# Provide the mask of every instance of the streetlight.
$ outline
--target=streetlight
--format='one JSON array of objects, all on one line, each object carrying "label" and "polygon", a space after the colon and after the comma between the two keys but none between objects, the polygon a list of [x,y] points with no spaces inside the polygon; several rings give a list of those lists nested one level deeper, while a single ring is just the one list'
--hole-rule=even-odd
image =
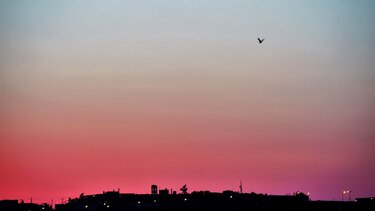
[{"label": "streetlight", "polygon": [[353,191],[349,190],[345,190],[343,191],[342,192],[342,201],[344,201],[344,194],[349,194],[349,201],[351,201],[351,192]]}]

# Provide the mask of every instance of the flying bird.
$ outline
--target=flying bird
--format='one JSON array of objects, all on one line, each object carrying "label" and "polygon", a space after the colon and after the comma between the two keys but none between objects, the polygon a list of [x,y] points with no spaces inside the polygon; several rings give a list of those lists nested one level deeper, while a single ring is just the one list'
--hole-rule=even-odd
[{"label": "flying bird", "polygon": [[266,39],[262,39],[258,38],[259,44],[261,43]]}]

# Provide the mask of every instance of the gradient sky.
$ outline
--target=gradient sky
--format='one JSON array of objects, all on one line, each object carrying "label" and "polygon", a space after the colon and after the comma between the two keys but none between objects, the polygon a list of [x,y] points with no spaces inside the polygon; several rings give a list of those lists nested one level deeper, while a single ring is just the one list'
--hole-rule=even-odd
[{"label": "gradient sky", "polygon": [[[341,200],[341,190],[352,189],[352,197],[375,196],[375,70],[375,12],[375,2],[370,0],[348,1],[339,0],[293,1],[220,1],[216,0],[104,1],[11,1],[1,0],[0,8],[0,199],[28,199],[32,196],[36,202],[77,196],[82,192],[89,194],[120,188],[122,192],[149,193],[151,183],[176,190],[186,183],[189,190],[238,191],[239,180],[243,180],[244,191],[273,194],[285,194],[297,191],[310,192],[312,199]],[[257,37],[265,38],[265,42],[259,46]]]}]

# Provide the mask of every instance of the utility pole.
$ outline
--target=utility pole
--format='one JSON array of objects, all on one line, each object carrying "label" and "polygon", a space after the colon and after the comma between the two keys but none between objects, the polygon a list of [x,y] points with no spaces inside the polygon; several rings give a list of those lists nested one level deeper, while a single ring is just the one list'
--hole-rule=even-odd
[{"label": "utility pole", "polygon": [[243,192],[242,180],[240,180],[240,185],[239,186],[241,195]]},{"label": "utility pole", "polygon": [[345,190],[343,191],[342,192],[342,201],[344,201],[344,195],[348,192]]}]

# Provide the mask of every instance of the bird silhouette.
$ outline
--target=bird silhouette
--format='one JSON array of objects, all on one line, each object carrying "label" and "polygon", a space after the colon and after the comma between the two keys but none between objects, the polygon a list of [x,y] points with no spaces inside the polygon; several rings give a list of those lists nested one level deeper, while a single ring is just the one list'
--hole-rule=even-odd
[{"label": "bird silhouette", "polygon": [[266,39],[262,39],[258,38],[259,44],[261,43]]}]

